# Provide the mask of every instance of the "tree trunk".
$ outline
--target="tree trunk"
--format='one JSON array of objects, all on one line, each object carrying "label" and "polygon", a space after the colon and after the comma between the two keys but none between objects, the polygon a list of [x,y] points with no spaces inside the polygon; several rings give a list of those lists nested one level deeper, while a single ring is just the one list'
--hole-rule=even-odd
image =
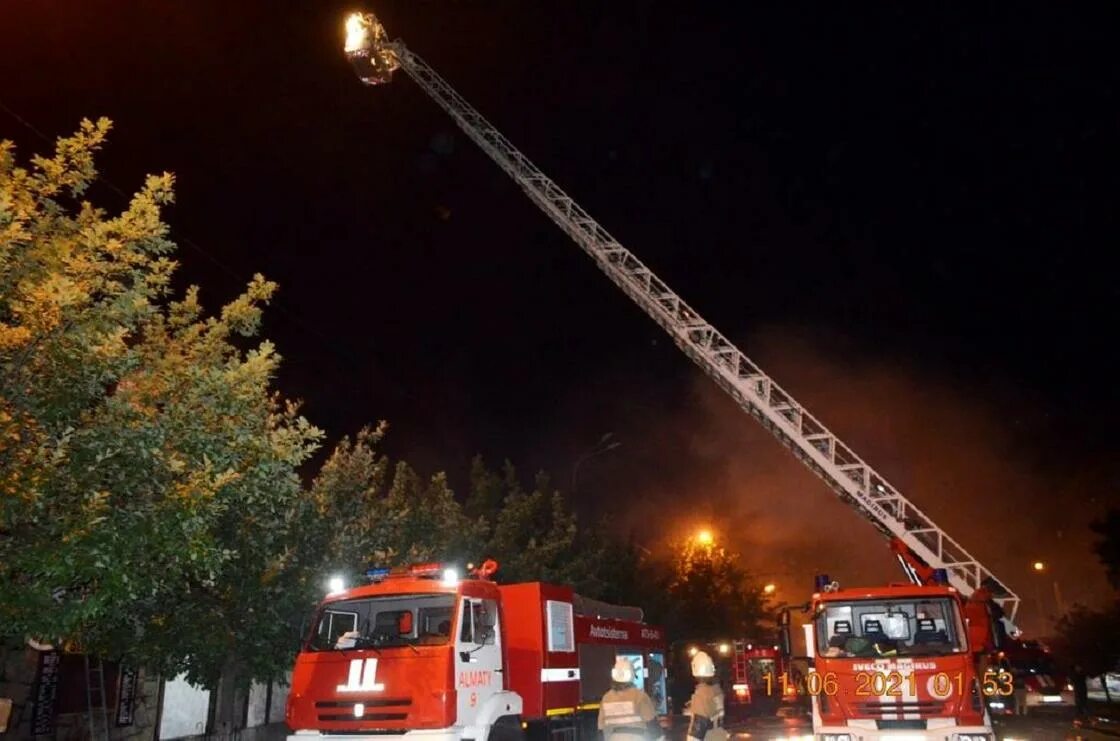
[{"label": "tree trunk", "polygon": [[214,695],[215,702],[213,727],[210,732],[212,736],[224,741],[233,738],[242,728],[245,716],[245,701],[246,693],[242,691],[242,667],[239,662],[231,659],[223,666],[218,686]]}]

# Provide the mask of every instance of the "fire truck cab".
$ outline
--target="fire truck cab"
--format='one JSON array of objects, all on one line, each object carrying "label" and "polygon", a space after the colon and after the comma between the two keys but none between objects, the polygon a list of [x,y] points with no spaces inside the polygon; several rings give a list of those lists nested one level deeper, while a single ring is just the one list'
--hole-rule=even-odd
[{"label": "fire truck cab", "polygon": [[[810,696],[815,738],[837,741],[856,741],[900,737],[946,741],[989,741],[994,738],[977,674],[976,656],[970,651],[969,626],[960,594],[950,586],[897,585],[886,587],[841,589],[833,582],[812,596],[810,618],[803,628],[810,668],[803,690]],[[788,631],[782,640],[788,644]]]},{"label": "fire truck cab", "polygon": [[309,736],[353,741],[394,736],[436,741],[508,741],[549,737],[559,724],[577,737],[593,729],[599,698],[609,683],[609,673],[617,655],[630,657],[644,686],[660,682],[663,696],[664,677],[656,677],[657,660],[664,661],[662,629],[641,623],[640,610],[611,606],[578,597],[567,587],[537,583],[499,585],[488,579],[489,571],[465,579],[439,563],[392,570],[371,570],[372,584],[330,594],[319,606],[294,668],[286,715],[290,741],[308,741]]}]

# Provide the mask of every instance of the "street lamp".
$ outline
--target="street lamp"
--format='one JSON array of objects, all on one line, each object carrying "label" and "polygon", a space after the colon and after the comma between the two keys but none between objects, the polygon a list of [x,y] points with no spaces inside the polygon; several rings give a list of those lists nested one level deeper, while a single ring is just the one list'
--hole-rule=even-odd
[{"label": "street lamp", "polygon": [[701,546],[711,546],[714,542],[714,536],[711,530],[705,528],[698,531],[695,535],[695,539]]},{"label": "street lamp", "polygon": [[[1037,605],[1039,620],[1045,620],[1046,611],[1041,594],[1041,590],[1039,584],[1039,580],[1035,578],[1034,583],[1035,598]],[[1043,561],[1037,560],[1030,565],[1034,573],[1041,576],[1046,570],[1046,565]]]},{"label": "street lamp", "polygon": [[339,593],[345,590],[345,581],[341,576],[335,575],[330,578],[328,582],[328,595],[331,595]]},{"label": "street lamp", "polygon": [[770,595],[776,592],[776,585],[772,583],[767,583],[769,584],[764,585],[763,590],[764,594]]}]

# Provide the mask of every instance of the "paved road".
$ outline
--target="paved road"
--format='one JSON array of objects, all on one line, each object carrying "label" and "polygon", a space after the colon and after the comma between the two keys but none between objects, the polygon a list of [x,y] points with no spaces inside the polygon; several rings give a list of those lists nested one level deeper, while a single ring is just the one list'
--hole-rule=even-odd
[{"label": "paved road", "polygon": [[[1105,740],[1116,741],[1120,731],[1104,733],[1093,730],[1075,728],[1071,716],[1051,715],[1041,716],[1011,717],[996,720],[997,738],[1003,741],[1036,741]],[[770,717],[750,719],[729,728],[737,741],[741,739],[773,739],[792,738],[811,733],[811,725],[806,717],[782,718]]]}]

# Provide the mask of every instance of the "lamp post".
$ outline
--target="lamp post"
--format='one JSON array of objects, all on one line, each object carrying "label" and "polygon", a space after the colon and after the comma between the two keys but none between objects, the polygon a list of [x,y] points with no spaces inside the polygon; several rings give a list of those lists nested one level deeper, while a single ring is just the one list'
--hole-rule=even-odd
[{"label": "lamp post", "polygon": [[1045,619],[1045,610],[1041,595],[1041,591],[1039,585],[1041,579],[1046,570],[1046,565],[1043,561],[1037,560],[1031,564],[1031,568],[1038,578],[1034,579],[1034,588],[1040,623],[1038,627],[1040,632],[1043,626],[1041,624]]},{"label": "lamp post", "polygon": [[1055,600],[1059,616],[1064,615],[1066,611],[1064,601],[1061,594],[1058,581],[1055,578],[1053,585]]},{"label": "lamp post", "polygon": [[772,597],[777,594],[782,584],[787,584],[796,583],[798,575],[793,572],[788,570],[782,571],[768,571],[752,575],[762,583],[762,591],[764,595]]}]

